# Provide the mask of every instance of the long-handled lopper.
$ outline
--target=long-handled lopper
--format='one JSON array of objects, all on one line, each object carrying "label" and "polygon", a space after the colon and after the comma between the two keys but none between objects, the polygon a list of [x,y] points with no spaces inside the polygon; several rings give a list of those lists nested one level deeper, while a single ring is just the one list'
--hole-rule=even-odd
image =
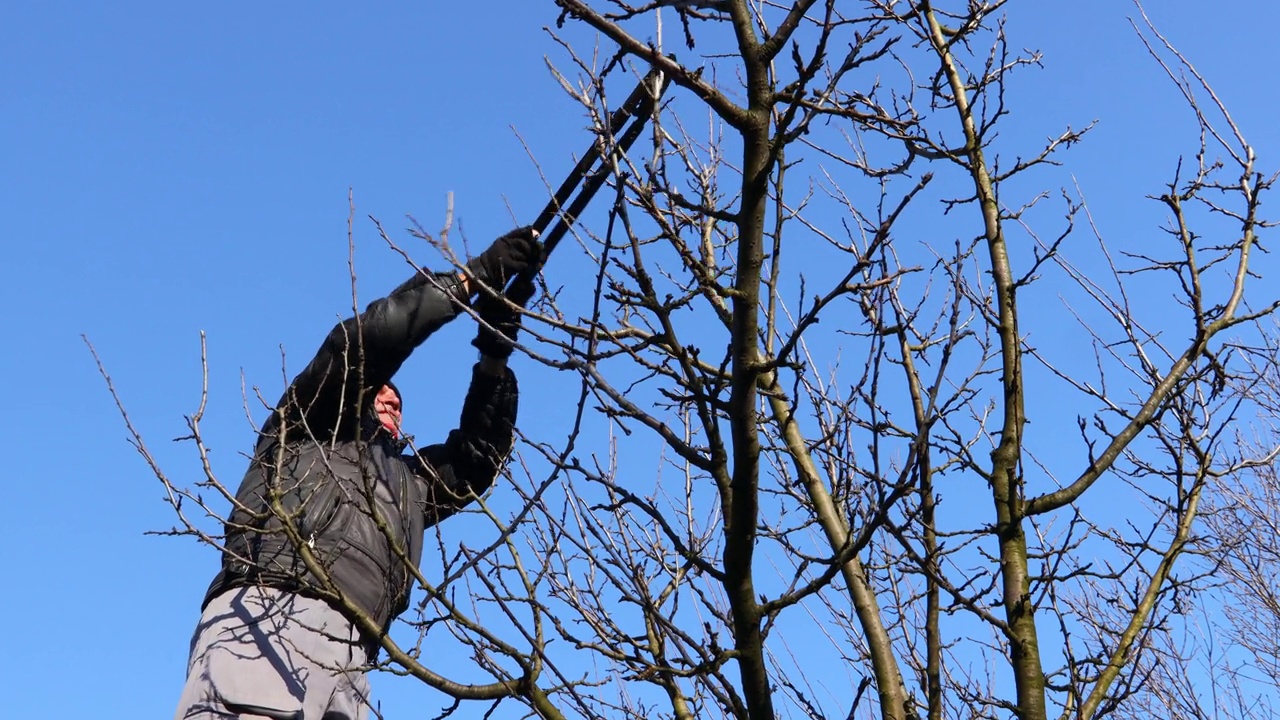
[{"label": "long-handled lopper", "polygon": [[[610,163],[602,162],[593,171],[593,166],[602,159],[603,138],[596,138],[533,223],[533,227],[539,234],[544,246],[544,260],[562,239],[570,226],[584,210],[608,177]],[[609,122],[610,136],[617,139],[611,151],[624,154],[639,136],[653,112],[655,106],[669,83],[664,77],[660,83],[657,69],[650,71],[638,84],[620,108],[613,113]]]}]

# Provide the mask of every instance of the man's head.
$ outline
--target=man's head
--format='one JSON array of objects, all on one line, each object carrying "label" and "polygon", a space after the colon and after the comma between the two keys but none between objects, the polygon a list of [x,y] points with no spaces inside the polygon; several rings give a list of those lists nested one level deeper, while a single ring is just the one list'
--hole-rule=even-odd
[{"label": "man's head", "polygon": [[388,384],[381,387],[374,399],[374,409],[382,426],[397,438],[400,434],[402,400],[398,390],[394,385]]}]

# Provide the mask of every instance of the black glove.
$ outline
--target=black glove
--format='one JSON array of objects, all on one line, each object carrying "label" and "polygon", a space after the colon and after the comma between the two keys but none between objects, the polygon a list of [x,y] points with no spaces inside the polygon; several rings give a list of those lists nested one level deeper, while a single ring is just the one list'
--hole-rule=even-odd
[{"label": "black glove", "polygon": [[[542,260],[542,246],[536,239],[536,233],[530,225],[513,230],[495,240],[489,248],[465,264],[469,273],[483,284],[500,293],[509,279],[526,272],[536,272]],[[479,290],[473,286],[472,292]]]},{"label": "black glove", "polygon": [[517,307],[523,307],[533,295],[535,290],[533,270],[518,274],[503,297],[482,290],[475,307],[482,322],[477,335],[472,344],[485,356],[503,359],[510,357],[519,330],[521,317]]}]

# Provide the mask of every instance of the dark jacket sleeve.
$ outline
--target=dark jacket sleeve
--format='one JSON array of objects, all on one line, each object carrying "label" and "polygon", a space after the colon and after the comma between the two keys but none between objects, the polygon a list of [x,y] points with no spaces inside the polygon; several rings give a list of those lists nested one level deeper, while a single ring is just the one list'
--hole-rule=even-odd
[{"label": "dark jacket sleeve", "polygon": [[426,506],[424,510],[427,526],[432,525],[452,515],[490,487],[505,463],[513,444],[513,435],[518,409],[518,388],[515,375],[509,368],[504,368],[504,376],[498,377],[482,372],[477,363],[463,407],[458,428],[452,431],[444,443],[430,446],[407,458],[408,463],[425,485]]},{"label": "dark jacket sleeve", "polygon": [[294,379],[277,405],[263,432],[263,437],[275,437],[283,420],[289,439],[308,437],[319,439],[354,437],[362,415],[360,405],[370,404],[378,389],[388,382],[414,350],[430,335],[458,314],[467,297],[456,273],[428,274],[418,273],[387,296],[371,303],[362,314],[339,323],[330,332],[311,361]]}]

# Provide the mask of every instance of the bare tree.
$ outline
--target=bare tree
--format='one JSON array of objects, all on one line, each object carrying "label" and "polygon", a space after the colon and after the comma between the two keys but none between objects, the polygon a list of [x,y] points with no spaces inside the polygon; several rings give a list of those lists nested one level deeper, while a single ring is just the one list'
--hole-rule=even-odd
[{"label": "bare tree", "polygon": [[1122,715],[1128,717],[1148,717],[1153,714],[1182,718],[1275,718],[1275,692],[1280,670],[1280,601],[1275,586],[1280,573],[1280,556],[1276,548],[1277,529],[1280,525],[1280,477],[1277,473],[1277,431],[1275,423],[1280,393],[1274,326],[1261,333],[1268,341],[1247,360],[1253,371],[1241,374],[1235,391],[1256,411],[1255,417],[1243,416],[1229,443],[1235,456],[1260,459],[1206,488],[1200,528],[1192,547],[1189,573],[1199,570],[1207,580],[1177,599],[1178,613],[1152,647],[1147,670],[1149,681]]},{"label": "bare tree", "polygon": [[[1269,454],[1234,455],[1227,441],[1243,402],[1233,378],[1254,373],[1249,324],[1275,310],[1274,295],[1246,303],[1261,193],[1272,183],[1206,83],[1148,24],[1139,27],[1203,128],[1200,146],[1155,199],[1169,210],[1164,242],[1112,248],[1089,223],[1093,244],[1077,236],[1088,206],[1070,189],[1055,198],[1034,179],[1085,131],[1065,129],[1038,148],[999,148],[996,130],[1013,117],[1004,83],[1039,59],[1010,52],[1000,14],[1005,3],[965,3],[957,11],[930,3],[678,4],[684,46],[675,54],[654,39],[661,8],[564,0],[563,20],[588,24],[643,67],[658,67],[681,91],[657,119],[651,149],[614,158],[617,201],[606,228],[582,240],[599,269],[594,295],[555,303],[546,339],[560,351],[546,359],[580,373],[585,404],[629,434],[643,428],[663,441],[659,480],[636,481],[629,447],[593,459],[558,461],[571,490],[559,507],[545,505],[538,556],[557,560],[561,603],[547,606],[570,639],[660,689],[672,714],[853,716],[872,706],[882,717],[942,716],[1096,717],[1112,712],[1143,685],[1143,652],[1199,577],[1174,571],[1189,545],[1203,488]],[[1054,352],[1030,342],[1027,321],[1056,322],[1038,305],[1064,296],[1078,340]],[[563,83],[602,126],[603,68],[581,59]],[[1053,422],[1066,406],[1078,419],[1079,441],[1027,433],[1034,414]],[[845,667],[847,688],[821,687],[812,668]],[[1142,503],[1120,516],[1107,511],[1125,484]],[[1032,404],[1028,377],[1054,388],[1055,400]],[[588,713],[649,715],[655,706],[595,707]],[[694,64],[681,62],[696,40],[718,43]],[[581,558],[616,571],[586,574]],[[1172,298],[1156,307],[1144,301],[1152,292]]]},{"label": "bare tree", "polygon": [[[1214,568],[1185,560],[1210,551],[1197,526],[1202,495],[1225,478],[1265,465],[1277,443],[1244,449],[1233,441],[1239,418],[1259,405],[1248,389],[1276,363],[1258,326],[1278,305],[1251,268],[1266,221],[1258,209],[1274,178],[1259,171],[1253,151],[1204,79],[1140,14],[1136,29],[1202,129],[1151,200],[1165,207],[1167,223],[1144,238],[1107,243],[1078,188],[1055,186],[1064,154],[1088,129],[1053,129],[1042,147],[1008,147],[998,130],[1023,118],[1005,86],[1012,73],[1033,72],[1040,58],[1015,51],[1004,31],[1005,2],[907,0],[623,3],[552,0],[561,13],[559,82],[595,127],[613,204],[607,215],[587,218],[551,262],[545,299],[526,319],[526,355],[572,379],[577,401],[569,423],[529,426],[511,478],[521,501],[510,514],[477,503],[493,524],[492,542],[475,549],[450,542],[447,526],[435,534],[442,574],[423,578],[410,649],[385,638],[388,668],[412,674],[457,701],[517,702],[539,717],[1083,718],[1135,715],[1183,692],[1195,677],[1158,671],[1176,648],[1184,598],[1215,585]],[[655,68],[674,89],[654,113],[643,150],[620,151],[609,127],[610,92]],[[459,682],[455,662],[432,668],[425,648],[464,646],[483,679]],[[596,32],[606,51],[574,45],[572,25]],[[572,261],[595,272],[566,283],[554,269]],[[174,488],[174,507],[181,513],[201,496]]]}]

